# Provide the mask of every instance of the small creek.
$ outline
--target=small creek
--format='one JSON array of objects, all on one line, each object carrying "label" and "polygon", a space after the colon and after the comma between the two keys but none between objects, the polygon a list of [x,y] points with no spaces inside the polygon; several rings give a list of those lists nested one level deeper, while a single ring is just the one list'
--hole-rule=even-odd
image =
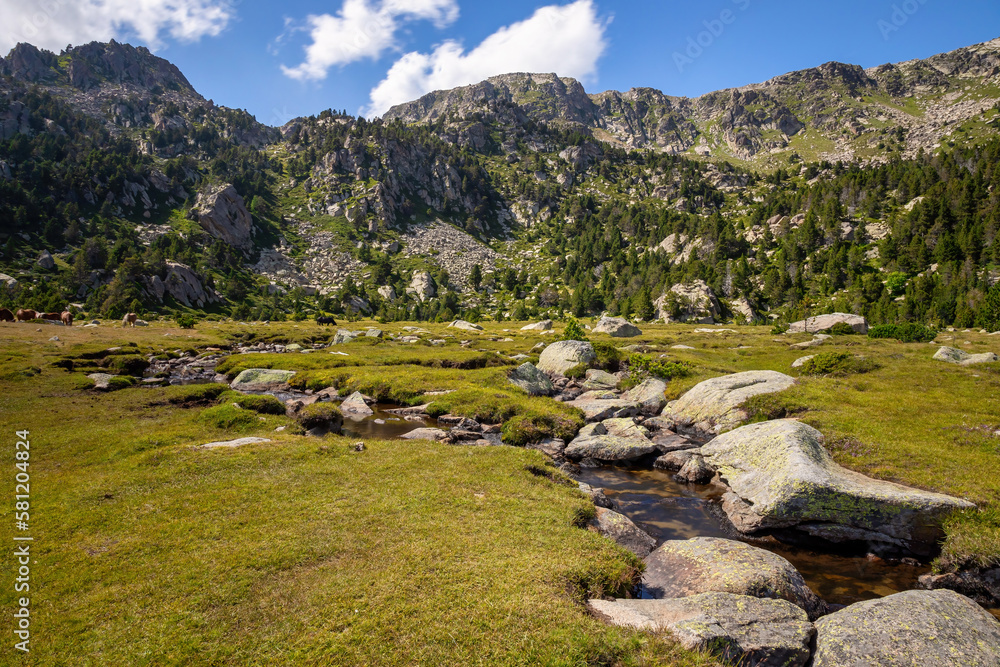
[{"label": "small creek", "polygon": [[[583,468],[578,477],[583,482],[604,489],[607,496],[619,503],[620,511],[634,521],[659,541],[691,538],[697,536],[739,538],[725,529],[713,506],[718,504],[723,491],[717,486],[676,483],[668,471],[612,466]],[[790,561],[799,571],[812,589],[827,602],[846,605],[918,587],[917,577],[931,570],[928,565],[917,567],[905,564],[890,564],[881,560],[869,561],[865,556],[815,552],[779,543],[773,540],[755,540],[750,543],[778,554]]]}]

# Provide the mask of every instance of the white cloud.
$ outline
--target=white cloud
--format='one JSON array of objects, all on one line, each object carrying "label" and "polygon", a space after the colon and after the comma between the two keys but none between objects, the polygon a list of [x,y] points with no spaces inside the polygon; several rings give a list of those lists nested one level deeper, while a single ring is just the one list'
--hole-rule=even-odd
[{"label": "white cloud", "polygon": [[375,59],[388,50],[397,48],[396,34],[403,20],[429,20],[438,28],[446,27],[457,19],[459,11],[457,0],[383,0],[379,6],[369,0],[344,0],[342,8],[336,15],[326,14],[308,16],[307,21],[312,42],[306,48],[306,61],[295,67],[282,67],[283,72],[289,77],[302,80],[319,80],[324,78],[330,68],[368,58]]},{"label": "white cloud", "polygon": [[596,76],[597,64],[607,45],[604,36],[606,24],[599,19],[592,0],[578,0],[570,5],[541,7],[528,19],[500,29],[467,53],[461,44],[453,40],[445,41],[428,54],[413,52],[403,55],[389,70],[386,77],[370,93],[370,104],[364,112],[370,116],[382,115],[394,105],[415,99],[428,92],[476,83],[492,76],[513,72],[552,72],[586,81]]},{"label": "white cloud", "polygon": [[134,36],[154,49],[162,45],[162,40],[167,35],[181,41],[196,41],[202,37],[219,35],[236,13],[231,0],[42,0],[35,2],[20,0],[0,0],[0,14],[3,18],[0,34],[0,51],[5,52],[19,42],[27,42],[56,52],[69,44],[77,45],[93,41],[107,41],[113,38],[129,38]]}]

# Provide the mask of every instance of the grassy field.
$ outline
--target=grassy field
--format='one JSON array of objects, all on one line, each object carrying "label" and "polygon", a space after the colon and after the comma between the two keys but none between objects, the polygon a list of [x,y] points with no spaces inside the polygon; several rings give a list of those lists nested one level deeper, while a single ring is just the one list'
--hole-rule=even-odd
[{"label": "grassy field", "polygon": [[[625,593],[642,565],[631,554],[580,527],[593,508],[538,452],[515,447],[469,448],[418,442],[368,441],[364,452],[353,452],[346,437],[309,438],[273,429],[293,423],[284,416],[268,416],[238,434],[269,437],[273,442],[234,450],[194,450],[190,446],[236,436],[198,417],[216,401],[204,398],[204,387],[131,388],[104,395],[87,388],[104,349],[133,342],[141,353],[199,352],[243,340],[310,343],[329,339],[335,331],[308,323],[239,324],[206,322],[189,331],[158,323],[144,330],[0,324],[0,428],[9,462],[9,494],[14,495],[14,431],[31,430],[32,638],[31,659],[9,664],[58,665],[280,664],[403,665],[417,664],[710,665],[711,659],[683,652],[666,639],[606,628],[587,615],[581,602],[590,595]],[[950,523],[942,564],[1000,564],[1000,406],[1000,364],[963,368],[930,360],[936,347],[841,335],[822,347],[799,352],[787,346],[809,336],[774,336],[767,327],[732,327],[737,333],[699,334],[687,326],[649,325],[641,338],[623,341],[692,365],[693,376],[669,384],[674,397],[704,378],[741,370],[770,369],[790,373],[793,359],[823,350],[866,356],[879,366],[869,373],[839,377],[807,377],[765,407],[787,410],[823,431],[838,462],[873,476],[966,497],[983,507]],[[530,399],[504,384],[510,358],[554,337],[523,335],[516,323],[485,323],[481,334],[423,325],[442,346],[354,343],[308,354],[244,355],[227,360],[225,372],[260,366],[297,370],[303,387],[335,386],[342,394],[358,389],[404,403],[432,402],[432,408],[556,430],[578,417],[549,399]],[[974,352],[1000,350],[1000,337],[957,332],[938,340]],[[14,522],[12,502],[0,511],[9,540]],[[0,606],[14,607],[13,586],[3,585]],[[428,398],[424,392],[450,389],[456,393]],[[398,333],[403,324],[374,325]]]}]

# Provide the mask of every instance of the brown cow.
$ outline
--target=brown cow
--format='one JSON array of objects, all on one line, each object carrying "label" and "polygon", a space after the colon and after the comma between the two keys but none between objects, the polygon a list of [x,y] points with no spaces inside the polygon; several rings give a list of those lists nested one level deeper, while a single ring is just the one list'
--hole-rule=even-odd
[{"label": "brown cow", "polygon": [[134,327],[136,322],[138,318],[136,313],[129,313],[124,316],[122,323],[122,327],[129,326]]},{"label": "brown cow", "polygon": [[5,308],[0,308],[0,321],[11,322],[15,320],[14,314],[9,310]]},{"label": "brown cow", "polygon": [[37,313],[33,310],[23,309],[19,309],[16,314],[16,319],[19,321],[29,321],[37,317]]},{"label": "brown cow", "polygon": [[36,314],[40,319],[57,321],[61,321],[62,316],[62,312],[51,312],[47,313],[42,313]]},{"label": "brown cow", "polygon": [[61,313],[61,320],[64,325],[68,326],[72,326],[73,320],[73,315],[70,311],[65,311]]}]

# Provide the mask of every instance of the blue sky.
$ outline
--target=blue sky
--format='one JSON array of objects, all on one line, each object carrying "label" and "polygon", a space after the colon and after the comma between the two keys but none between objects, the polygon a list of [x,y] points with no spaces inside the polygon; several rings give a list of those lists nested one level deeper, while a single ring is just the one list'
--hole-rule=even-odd
[{"label": "blue sky", "polygon": [[247,109],[264,123],[275,124],[330,108],[371,115],[432,89],[453,87],[507,71],[553,71],[581,79],[590,92],[650,85],[672,95],[695,96],[713,90],[762,81],[779,74],[835,60],[868,66],[917,58],[1000,37],[1000,4],[993,0],[851,0],[801,3],[772,0],[710,0],[706,2],[609,2],[605,0],[475,3],[464,0],[289,0],[279,3],[248,0],[91,0],[0,0],[0,13],[7,27],[0,29],[0,52],[19,40],[58,51],[66,45],[113,38],[147,46],[179,66],[199,92],[220,104]]}]

